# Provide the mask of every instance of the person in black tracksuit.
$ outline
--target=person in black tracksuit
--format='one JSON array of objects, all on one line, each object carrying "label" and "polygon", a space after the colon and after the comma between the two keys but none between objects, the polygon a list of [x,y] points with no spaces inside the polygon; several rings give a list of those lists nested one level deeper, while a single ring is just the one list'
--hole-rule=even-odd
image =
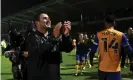
[{"label": "person in black tracksuit", "polygon": [[[89,43],[90,47],[93,45],[93,40],[94,42],[95,35],[91,35]],[[90,63],[93,67],[93,59],[95,55],[96,54],[90,54],[89,58],[90,56]]]},{"label": "person in black tracksuit", "polygon": [[[65,22],[64,21],[63,34],[60,34],[60,30],[62,25],[62,23],[58,23],[54,28],[52,33],[47,30],[50,28],[50,23],[51,23],[50,19],[48,15],[44,13],[41,13],[36,16],[34,21],[35,25],[36,31],[30,33],[25,41],[24,46],[22,51],[24,51],[24,56],[27,57],[28,65],[27,63],[28,79],[26,80],[60,80],[60,57],[61,59],[60,55],[62,51],[68,52],[72,51],[73,47],[72,44],[72,40],[69,34],[70,28],[71,30],[71,25],[69,21]],[[58,36],[63,35],[60,37]]]},{"label": "person in black tracksuit", "polygon": [[[121,68],[126,68],[125,63],[127,57],[127,53],[126,55],[123,47],[121,47]],[[125,35],[127,36],[126,32]]]},{"label": "person in black tracksuit", "polygon": [[21,63],[22,59],[23,61],[22,56],[20,50],[20,46],[21,44],[24,40],[22,36],[19,32],[16,31],[16,29],[11,29],[9,32],[10,40],[10,44],[8,44],[6,49],[5,50],[6,52],[4,54],[6,58],[9,58],[10,62],[11,60],[12,66],[13,80],[22,80],[21,67],[20,69]]},{"label": "person in black tracksuit", "polygon": [[[131,26],[128,30],[128,35],[127,35],[129,42],[129,43],[133,49],[133,30]],[[130,65],[130,72],[133,73],[133,65]]]}]

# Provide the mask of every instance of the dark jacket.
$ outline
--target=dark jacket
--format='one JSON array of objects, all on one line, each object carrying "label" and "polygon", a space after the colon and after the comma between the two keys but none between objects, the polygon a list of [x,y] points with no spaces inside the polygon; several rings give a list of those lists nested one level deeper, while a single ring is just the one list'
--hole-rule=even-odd
[{"label": "dark jacket", "polygon": [[63,50],[65,52],[69,52],[73,49],[72,42],[72,38],[71,40],[70,36],[66,37],[63,35],[61,36],[63,37],[57,38],[54,37],[50,34],[49,33],[47,37],[43,36],[45,35],[37,31],[29,35],[24,44],[25,44],[25,46],[23,50],[24,51],[28,51],[28,59],[27,57],[28,63],[27,67],[28,69],[28,77],[29,79],[27,80],[46,80],[45,76],[47,75],[45,74],[48,74],[46,70],[47,70],[47,66],[45,65],[50,64],[56,64],[60,65],[60,54]]},{"label": "dark jacket", "polygon": [[129,44],[130,44],[133,49],[133,33],[132,35],[128,35]]}]

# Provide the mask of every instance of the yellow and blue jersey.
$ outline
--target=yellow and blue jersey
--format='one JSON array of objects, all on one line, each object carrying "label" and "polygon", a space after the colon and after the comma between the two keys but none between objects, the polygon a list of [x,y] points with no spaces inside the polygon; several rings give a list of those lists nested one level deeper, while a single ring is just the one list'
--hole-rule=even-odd
[{"label": "yellow and blue jersey", "polygon": [[121,70],[120,67],[120,54],[121,46],[126,47],[124,46],[129,46],[128,49],[128,51],[133,52],[132,48],[129,45],[127,37],[123,33],[112,28],[108,28],[110,29],[106,29],[97,33],[97,35],[94,41],[94,43],[91,49],[92,51],[90,52],[96,52],[98,47],[99,59],[100,57],[99,61],[100,60],[99,66],[99,70],[107,72],[119,72]]}]

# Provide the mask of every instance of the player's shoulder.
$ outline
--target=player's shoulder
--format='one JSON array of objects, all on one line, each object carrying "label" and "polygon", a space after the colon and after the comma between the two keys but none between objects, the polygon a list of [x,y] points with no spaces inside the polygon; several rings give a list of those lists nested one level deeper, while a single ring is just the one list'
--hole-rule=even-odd
[{"label": "player's shoulder", "polygon": [[105,30],[102,30],[98,32],[97,31],[97,35],[101,34],[107,30],[108,29],[103,29]]},{"label": "player's shoulder", "polygon": [[124,33],[118,30],[114,29],[113,28],[113,32],[117,34],[118,35],[123,35]]},{"label": "player's shoulder", "polygon": [[103,34],[108,34],[108,32],[114,33],[113,34],[118,36],[122,36],[124,33],[115,29],[105,29],[96,33],[98,34],[96,35],[100,35],[99,36]]}]

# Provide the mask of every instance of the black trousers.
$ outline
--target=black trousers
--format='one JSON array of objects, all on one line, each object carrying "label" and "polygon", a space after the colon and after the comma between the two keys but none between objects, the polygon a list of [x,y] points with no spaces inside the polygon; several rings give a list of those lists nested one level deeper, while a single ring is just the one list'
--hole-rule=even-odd
[{"label": "black trousers", "polygon": [[130,63],[130,71],[132,71],[133,73],[133,64]]},{"label": "black trousers", "polygon": [[21,80],[22,79],[21,75],[19,71],[18,64],[16,64],[12,63],[12,70],[13,76],[13,80]]},{"label": "black trousers", "polygon": [[34,70],[33,70],[30,72],[28,72],[28,80],[60,80],[60,64],[46,64],[45,63],[46,67],[44,71],[45,71],[43,75],[31,75]]},{"label": "black trousers", "polygon": [[127,56],[128,55],[124,52],[124,48],[122,48],[121,51],[121,67],[124,67]]},{"label": "black trousers", "polygon": [[60,53],[60,63],[63,63],[62,53]]},{"label": "black trousers", "polygon": [[50,79],[48,80],[60,80],[60,65],[58,64],[51,64],[47,65],[49,66],[49,75]]},{"label": "black trousers", "polygon": [[93,59],[95,55],[95,53],[90,53],[90,63],[93,67]]},{"label": "black trousers", "polygon": [[21,74],[22,76],[22,80],[28,80],[28,76],[27,69],[27,65],[25,64],[26,65],[22,65],[22,69]]}]

